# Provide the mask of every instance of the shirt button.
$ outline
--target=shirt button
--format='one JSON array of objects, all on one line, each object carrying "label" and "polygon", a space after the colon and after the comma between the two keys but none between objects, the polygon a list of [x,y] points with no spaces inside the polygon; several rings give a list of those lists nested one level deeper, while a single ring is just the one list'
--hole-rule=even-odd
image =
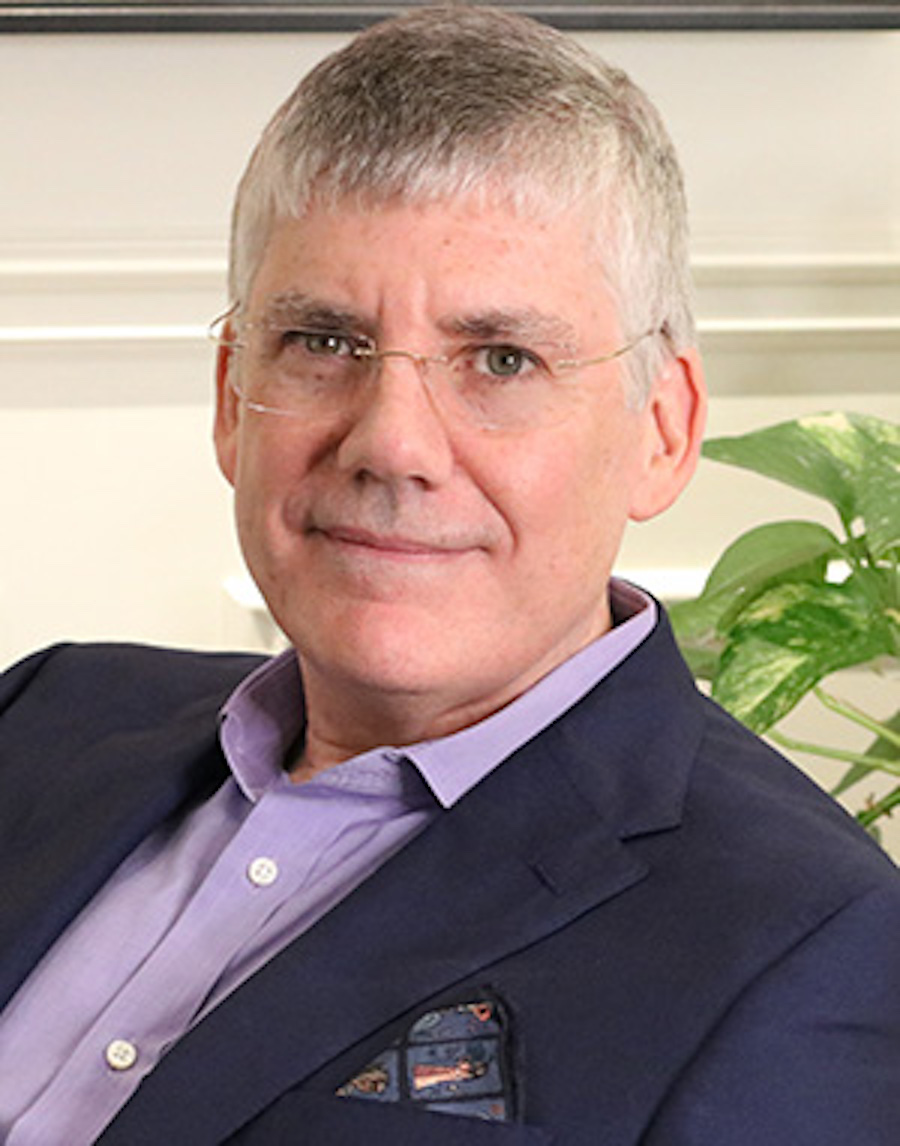
[{"label": "shirt button", "polygon": [[117,1071],[126,1071],[134,1066],[138,1058],[138,1048],[128,1040],[120,1039],[115,1039],[108,1044],[105,1051],[106,1061],[110,1068]]},{"label": "shirt button", "polygon": [[247,873],[249,879],[256,887],[265,887],[275,883],[279,873],[277,863],[269,857],[259,857],[250,862]]}]

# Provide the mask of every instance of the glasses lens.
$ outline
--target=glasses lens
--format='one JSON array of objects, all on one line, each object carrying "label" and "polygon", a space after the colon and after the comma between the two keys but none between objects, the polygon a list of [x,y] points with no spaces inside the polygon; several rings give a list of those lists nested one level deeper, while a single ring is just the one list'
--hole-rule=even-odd
[{"label": "glasses lens", "polygon": [[448,380],[457,409],[469,420],[489,428],[514,429],[539,424],[553,417],[560,398],[559,386],[540,356],[513,346],[486,346],[473,351],[465,350],[449,362],[447,369]]},{"label": "glasses lens", "polygon": [[581,388],[568,382],[578,369],[610,360],[611,355],[580,361],[562,359],[559,346],[528,347],[500,344],[466,347],[447,357],[421,355],[401,349],[378,352],[368,339],[334,331],[264,323],[238,323],[235,345],[241,350],[243,359],[237,389],[252,407],[262,411],[316,417],[341,413],[366,388],[385,360],[401,356],[414,362],[439,408],[453,419],[491,429],[512,430],[553,423],[572,414]]},{"label": "glasses lens", "polygon": [[251,402],[263,408],[288,413],[306,414],[331,411],[346,402],[366,380],[370,371],[369,359],[360,355],[358,345],[346,336],[332,332],[278,327],[266,324],[247,325],[245,344],[247,349],[246,367],[241,380],[241,390]]}]

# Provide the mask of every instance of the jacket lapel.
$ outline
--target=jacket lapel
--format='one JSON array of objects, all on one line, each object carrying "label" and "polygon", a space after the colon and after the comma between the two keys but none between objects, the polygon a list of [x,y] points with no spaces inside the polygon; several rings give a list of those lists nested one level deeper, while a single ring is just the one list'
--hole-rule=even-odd
[{"label": "jacket lapel", "polygon": [[[658,691],[648,690],[645,669],[666,652],[666,634],[647,645],[562,720],[519,751],[310,930],[236,991],[167,1054],[101,1139],[105,1144],[182,1143],[192,1146],[218,1142],[337,1055],[422,1003],[515,951],[535,942],[643,879],[647,868],[622,842],[627,836],[676,826],[701,718],[672,726],[674,696],[694,689],[677,655],[656,662]],[[648,695],[655,697],[653,712],[645,712]]]},{"label": "jacket lapel", "polygon": [[91,726],[91,708],[53,701],[44,706],[39,698],[21,711],[13,708],[4,716],[3,743],[4,798],[0,812],[0,836],[5,860],[16,878],[5,881],[0,900],[0,1009],[59,935],[134,848],[163,821],[191,801],[211,793],[228,774],[216,738],[216,712],[222,698],[217,695],[136,732],[113,731],[98,738],[96,729],[80,738],[77,722]]}]

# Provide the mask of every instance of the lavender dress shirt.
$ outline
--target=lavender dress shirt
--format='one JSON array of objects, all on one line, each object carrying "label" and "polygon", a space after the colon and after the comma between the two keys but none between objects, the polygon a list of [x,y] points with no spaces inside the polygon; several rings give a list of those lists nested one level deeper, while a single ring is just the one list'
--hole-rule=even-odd
[{"label": "lavender dress shirt", "polygon": [[383,746],[336,765],[301,785],[291,783],[283,764],[303,725],[302,686],[293,650],[265,663],[239,685],[223,708],[219,739],[232,774],[214,796],[174,824],[165,825],[137,848],[50,950],[0,1016],[0,1138],[8,1146],[90,1146],[169,1047],[250,975],[306,930],[509,755],[572,706],[646,638],[657,620],[654,602],[632,586],[615,581],[610,588],[617,625],[490,718],[447,737],[400,748]]}]

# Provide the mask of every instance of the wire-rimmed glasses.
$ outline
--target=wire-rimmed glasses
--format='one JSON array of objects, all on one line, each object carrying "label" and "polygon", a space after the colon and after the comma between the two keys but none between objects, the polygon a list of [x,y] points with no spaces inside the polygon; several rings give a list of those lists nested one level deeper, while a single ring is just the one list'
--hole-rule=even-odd
[{"label": "wire-rimmed glasses", "polygon": [[231,385],[249,409],[265,414],[312,419],[332,416],[346,410],[376,379],[382,364],[389,359],[405,359],[414,364],[435,405],[442,412],[489,430],[512,430],[550,423],[566,416],[579,389],[570,383],[571,376],[589,367],[616,361],[657,331],[648,330],[610,352],[582,359],[560,358],[561,348],[552,344],[522,346],[512,342],[495,341],[457,345],[436,356],[402,349],[379,349],[372,338],[338,329],[324,329],[270,320],[253,321],[234,316],[234,307],[210,324],[209,336],[220,345],[242,352],[246,360],[239,369],[231,371]]}]

